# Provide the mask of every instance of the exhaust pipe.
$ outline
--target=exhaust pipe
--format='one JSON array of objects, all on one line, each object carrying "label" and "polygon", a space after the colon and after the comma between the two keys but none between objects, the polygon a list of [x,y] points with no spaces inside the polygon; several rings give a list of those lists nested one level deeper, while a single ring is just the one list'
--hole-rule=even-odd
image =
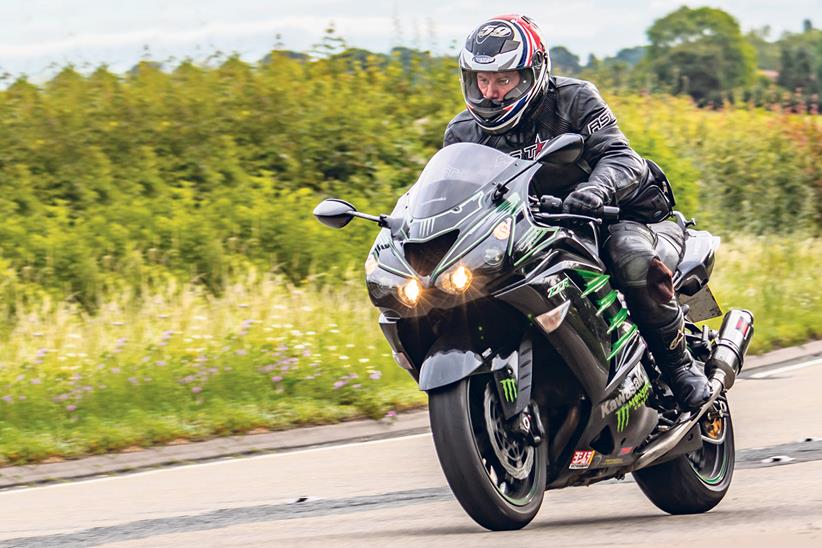
[{"label": "exhaust pipe", "polygon": [[736,376],[742,368],[744,357],[753,335],[753,314],[746,310],[733,309],[725,315],[714,350],[706,363],[706,369],[709,373],[709,382],[713,392],[710,399],[695,413],[673,427],[648,445],[631,468],[631,471],[646,467],[673,449],[709,409],[720,394],[733,386]]},{"label": "exhaust pipe", "polygon": [[743,366],[744,358],[753,335],[754,330],[753,326],[754,320],[752,313],[746,310],[734,309],[725,314],[714,350],[706,363],[706,371],[716,373],[722,373],[720,380],[726,390],[733,386],[736,376]]}]

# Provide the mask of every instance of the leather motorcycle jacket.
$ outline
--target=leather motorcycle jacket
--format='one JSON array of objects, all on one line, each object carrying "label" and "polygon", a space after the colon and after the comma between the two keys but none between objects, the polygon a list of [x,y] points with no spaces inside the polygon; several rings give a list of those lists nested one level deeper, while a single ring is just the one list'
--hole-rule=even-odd
[{"label": "leather motorcycle jacket", "polygon": [[585,141],[582,157],[573,165],[563,166],[543,165],[532,182],[534,195],[549,194],[564,197],[580,183],[586,182],[585,186],[595,185],[602,191],[606,204],[619,206],[622,210],[621,217],[646,223],[660,221],[669,215],[674,204],[670,185],[659,167],[639,156],[630,146],[626,138],[619,128],[615,117],[592,83],[572,78],[552,76],[543,97],[515,128],[502,134],[494,135],[485,133],[466,110],[459,114],[449,123],[444,136],[444,146],[459,142],[471,142],[487,145],[518,158],[533,159],[544,143],[563,133],[579,133]]}]

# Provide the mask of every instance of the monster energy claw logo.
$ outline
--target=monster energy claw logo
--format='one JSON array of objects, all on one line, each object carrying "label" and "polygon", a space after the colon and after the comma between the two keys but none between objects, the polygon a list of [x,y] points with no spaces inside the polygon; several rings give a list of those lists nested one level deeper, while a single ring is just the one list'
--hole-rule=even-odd
[{"label": "monster energy claw logo", "polygon": [[617,418],[617,431],[620,432],[625,430],[629,422],[631,412],[637,409],[644,404],[648,397],[650,389],[650,384],[646,383],[628,402],[618,409],[616,414]]},{"label": "monster energy claw logo", "polygon": [[506,378],[501,381],[501,385],[503,389],[505,399],[509,402],[515,402],[517,395],[517,389],[516,382],[514,378]]}]

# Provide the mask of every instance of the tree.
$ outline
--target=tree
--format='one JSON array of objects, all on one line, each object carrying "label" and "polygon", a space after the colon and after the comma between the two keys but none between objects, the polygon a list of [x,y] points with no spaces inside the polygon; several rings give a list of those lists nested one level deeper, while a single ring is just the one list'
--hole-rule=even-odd
[{"label": "tree", "polygon": [[780,53],[780,72],[778,80],[778,84],[790,90],[802,89],[805,94],[822,93],[822,30],[807,27],[802,33],[786,35],[779,43]]},{"label": "tree", "polygon": [[581,67],[578,56],[570,52],[569,50],[562,46],[557,46],[550,49],[549,54],[552,64],[552,71],[560,74],[573,75],[579,73]]},{"label": "tree", "polygon": [[647,32],[650,43],[649,56],[653,69],[660,81],[668,85],[674,93],[689,93],[696,101],[702,101],[718,99],[728,94],[734,87],[746,85],[753,81],[756,65],[756,50],[741,34],[739,24],[730,14],[716,8],[696,8],[683,7],[654,22]]}]

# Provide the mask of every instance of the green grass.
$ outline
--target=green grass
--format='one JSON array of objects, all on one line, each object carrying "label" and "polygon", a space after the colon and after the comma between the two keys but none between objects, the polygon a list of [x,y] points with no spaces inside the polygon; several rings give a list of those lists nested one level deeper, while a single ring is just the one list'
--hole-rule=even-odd
[{"label": "green grass", "polygon": [[[214,297],[194,286],[167,285],[160,291],[148,292],[139,305],[124,296],[107,300],[93,317],[76,307],[46,300],[16,305],[20,318],[0,346],[0,464],[16,464],[71,457],[265,429],[283,429],[297,425],[330,423],[357,417],[381,418],[400,410],[425,405],[426,397],[395,363],[376,323],[377,311],[371,307],[361,280],[296,287],[280,277],[249,272]],[[822,271],[822,240],[726,238],[719,252],[712,285],[722,307],[747,307],[756,313],[756,334],[750,351],[761,352],[822,335],[822,296],[818,272]]]}]

